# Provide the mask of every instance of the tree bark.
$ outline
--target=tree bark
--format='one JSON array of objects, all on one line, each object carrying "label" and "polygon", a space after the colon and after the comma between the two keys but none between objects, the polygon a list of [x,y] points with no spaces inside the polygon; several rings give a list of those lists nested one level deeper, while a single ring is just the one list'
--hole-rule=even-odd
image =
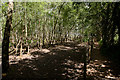
[{"label": "tree bark", "polygon": [[118,20],[116,20],[117,22],[118,34],[119,38],[118,39],[118,43],[120,47],[120,22],[119,17],[120,19],[120,6],[119,8],[120,4],[120,3],[116,3],[115,7],[116,5],[116,9],[119,9],[117,10],[118,12],[116,19]]},{"label": "tree bark", "polygon": [[45,38],[45,24],[43,27],[42,33],[43,31],[42,39],[43,37],[42,44],[44,45],[42,45],[44,48],[45,42],[44,44]]},{"label": "tree bark", "polygon": [[4,34],[2,45],[2,73],[7,73],[8,72],[9,64],[9,43],[10,39],[9,41],[10,34],[10,30],[12,26],[12,18],[13,6],[13,2],[9,2],[8,4],[9,4],[8,8],[8,12],[6,22]]},{"label": "tree bark", "polygon": [[[106,13],[106,19],[103,18],[103,25],[104,25],[102,29],[102,33],[103,43],[104,47],[106,47],[108,42],[107,43],[108,38],[107,34],[108,36],[107,32],[108,34],[108,28],[107,30],[108,25],[109,15],[110,5],[108,3],[107,9],[105,15]],[[105,22],[105,23],[104,24],[104,22]]]},{"label": "tree bark", "polygon": [[22,39],[21,37],[21,42],[20,53],[20,57],[23,55],[22,50],[23,52],[22,47]]}]

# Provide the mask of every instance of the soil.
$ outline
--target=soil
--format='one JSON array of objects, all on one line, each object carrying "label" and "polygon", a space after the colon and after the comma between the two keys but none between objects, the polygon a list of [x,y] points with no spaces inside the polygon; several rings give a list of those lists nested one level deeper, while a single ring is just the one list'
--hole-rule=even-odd
[{"label": "soil", "polygon": [[[51,80],[84,80],[83,74],[84,72],[84,54],[87,53],[88,53],[86,49],[86,43],[80,43],[82,44],[71,42],[67,42],[67,43],[51,46],[51,47],[40,50],[36,48],[32,49],[30,49],[30,55],[28,55],[24,54],[24,55],[20,57],[18,56],[10,55],[10,66],[9,71],[6,77],[2,78],[5,80],[19,80],[17,79],[24,80],[40,80],[44,79]],[[91,58],[92,58],[88,64],[87,62],[87,76],[86,74],[87,79],[85,80],[120,80],[120,65],[111,61],[102,55],[100,54],[99,47],[98,43],[95,43],[93,51]]]}]

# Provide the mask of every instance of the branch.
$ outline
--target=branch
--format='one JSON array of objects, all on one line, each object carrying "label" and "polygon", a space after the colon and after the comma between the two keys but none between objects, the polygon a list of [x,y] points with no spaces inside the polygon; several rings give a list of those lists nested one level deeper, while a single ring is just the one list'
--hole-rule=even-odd
[{"label": "branch", "polygon": [[[21,20],[10,30],[12,30],[23,20]],[[4,30],[6,28],[2,28],[0,31]]]},{"label": "branch", "polygon": [[12,27],[11,31],[12,30],[23,20],[21,20],[13,27]]}]

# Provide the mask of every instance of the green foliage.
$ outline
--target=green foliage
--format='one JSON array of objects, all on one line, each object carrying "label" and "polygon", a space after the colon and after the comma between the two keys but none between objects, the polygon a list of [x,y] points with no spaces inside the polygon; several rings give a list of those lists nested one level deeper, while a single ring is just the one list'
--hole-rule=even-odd
[{"label": "green foliage", "polygon": [[31,40],[27,40],[27,43],[30,44],[31,42]]},{"label": "green foliage", "polygon": [[34,43],[38,42],[36,41],[38,40],[33,40]]},{"label": "green foliage", "polygon": [[103,45],[103,40],[102,39],[97,43],[101,46]]},{"label": "green foliage", "polygon": [[13,43],[9,43],[9,47],[11,47],[15,45]]},{"label": "green foliage", "polygon": [[[119,26],[119,13],[120,9],[119,4],[115,3],[80,3],[68,2],[70,3],[64,2],[59,3],[51,2],[50,3],[44,2],[38,2],[40,3],[32,2],[33,3],[27,2],[15,2],[14,4],[14,8],[12,22],[13,27],[11,32],[17,35],[15,38],[10,37],[12,38],[13,40],[14,38],[17,44],[17,39],[20,40],[22,36],[22,39],[23,43],[26,43],[26,38],[29,38],[29,40],[27,40],[27,43],[31,44],[33,40],[33,43],[37,43],[37,42],[39,39],[41,43],[45,42],[46,43],[50,41],[53,41],[53,43],[58,42],[63,39],[67,38],[71,38],[72,40],[76,39],[79,41],[87,42],[89,38],[91,33],[96,35],[93,37],[96,38],[99,43],[100,46],[111,46],[119,43],[120,42],[119,39],[120,34],[119,33],[120,30],[118,26]],[[2,7],[3,17],[2,17],[4,22],[3,23],[3,28],[5,25],[6,17],[5,17],[7,13],[7,8],[8,6],[6,2]],[[82,37],[80,39],[76,38],[78,37]],[[10,46],[14,46],[11,44],[10,42]],[[106,47],[103,49],[107,50]],[[26,35],[27,32],[27,37]]]},{"label": "green foliage", "polygon": [[115,45],[117,43],[119,38],[119,37],[117,33],[114,37]]}]

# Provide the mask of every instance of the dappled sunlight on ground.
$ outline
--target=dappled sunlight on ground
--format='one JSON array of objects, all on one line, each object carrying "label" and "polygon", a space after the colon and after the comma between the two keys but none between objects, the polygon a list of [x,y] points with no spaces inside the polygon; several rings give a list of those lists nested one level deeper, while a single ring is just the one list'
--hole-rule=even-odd
[{"label": "dappled sunlight on ground", "polygon": [[77,44],[77,46],[78,46],[82,47],[87,45],[88,44],[84,42],[84,43]]},{"label": "dappled sunlight on ground", "polygon": [[90,62],[87,66],[87,75],[91,76],[95,76],[95,79],[97,76],[98,80],[100,77],[101,79],[106,77],[104,76],[108,74],[109,75],[107,72],[108,70],[109,72],[108,68],[109,66],[104,64],[104,62],[109,63],[105,61],[93,60],[95,61],[90,61]]},{"label": "dappled sunlight on ground", "polygon": [[73,49],[73,48],[66,46],[60,45],[62,46],[56,46],[56,49],[63,50],[69,50]]},{"label": "dappled sunlight on ground", "polygon": [[15,64],[19,63],[20,60],[26,59],[30,59],[30,60],[34,58],[37,58],[38,56],[39,55],[32,56],[34,55],[23,54],[22,56],[18,56],[12,55],[9,56],[9,63],[11,64]]},{"label": "dappled sunlight on ground", "polygon": [[51,51],[48,49],[30,49],[30,53],[37,51],[43,53],[49,53]]},{"label": "dappled sunlight on ground", "polygon": [[40,50],[44,53],[49,53],[51,51],[47,49],[45,49]]},{"label": "dappled sunlight on ground", "polygon": [[[83,57],[84,51],[84,45],[87,45],[85,44],[78,44],[68,43],[64,45],[55,45],[55,47],[51,47],[47,49],[45,49],[45,48],[41,50],[37,49],[30,49],[30,55],[24,54],[21,57],[17,56],[10,55],[10,70],[9,72],[6,80],[13,80],[10,78],[17,78],[32,79],[38,79],[45,78],[43,79],[62,80],[83,80],[84,66],[84,61]],[[86,74],[87,80],[103,80],[107,79],[109,80],[113,79],[117,80],[117,79],[119,80],[119,76],[115,76],[115,74],[113,74],[113,70],[114,71],[111,67],[111,61],[108,60],[104,58],[99,54],[98,49],[95,48],[92,60],[88,63],[87,64],[87,76]]]},{"label": "dappled sunlight on ground", "polygon": [[[114,66],[115,65],[115,63],[113,64],[114,63],[105,57],[106,57],[100,54],[100,52],[99,52],[99,46],[98,46],[98,43],[94,43],[94,50],[93,49],[92,59],[89,64],[87,65],[87,75],[89,75],[89,76],[94,76],[94,80],[101,80],[102,78],[103,80],[120,80],[120,76],[116,74],[113,73],[118,73],[119,71],[115,71],[120,69],[118,69],[119,66],[118,64],[116,66]],[[117,68],[113,68],[113,66]]]},{"label": "dappled sunlight on ground", "polygon": [[[45,54],[50,52],[50,50],[46,49],[40,49],[42,50],[36,49],[30,49],[30,53],[30,54],[23,54],[22,56],[12,55],[9,56],[9,60],[10,64],[15,64],[19,63],[20,60],[28,59],[31,60],[35,58],[37,58],[41,55],[35,54],[37,55],[31,54],[31,53],[36,52],[38,52],[42,54]],[[43,57],[42,55],[41,57]]]},{"label": "dappled sunlight on ground", "polygon": [[[11,64],[15,64],[19,63],[20,60],[28,59],[29,60],[34,60],[36,58],[40,57],[44,57],[43,54],[47,54],[48,53],[52,55],[55,55],[57,53],[51,53],[49,49],[40,49],[42,50],[36,49],[30,49],[30,54],[23,54],[22,56],[12,55],[9,56],[9,63]],[[39,53],[39,54],[38,55],[38,53]]]},{"label": "dappled sunlight on ground", "polygon": [[[114,75],[113,76],[112,70],[109,65],[111,62],[110,61],[106,61],[94,60],[95,61],[91,61],[87,66],[88,70],[87,68],[87,74],[91,76],[95,76],[96,79],[117,79],[119,77],[120,77],[120,76],[117,77]],[[119,78],[119,79],[120,79],[120,78]]]},{"label": "dappled sunlight on ground", "polygon": [[[87,75],[87,78],[91,80],[102,80],[100,79],[106,80],[110,80],[115,79],[116,80],[120,80],[120,76],[117,76],[116,78],[116,76],[112,74],[112,70],[110,68],[108,64],[111,62],[109,61],[104,61],[94,60],[96,61],[91,61],[87,66],[87,73],[86,71]],[[78,63],[71,60],[65,60],[65,62],[61,65],[65,66],[64,71],[64,73],[62,75],[66,77],[67,80],[68,78],[71,79],[75,80],[82,79],[83,79],[84,67],[84,63]],[[93,79],[90,79],[90,75],[91,77]]]},{"label": "dappled sunlight on ground", "polygon": [[67,78],[66,79],[78,80],[79,78],[83,78],[83,71],[84,63],[81,63],[75,62],[71,60],[66,59],[62,65],[65,66],[64,71],[65,72],[61,75],[63,75]]}]

